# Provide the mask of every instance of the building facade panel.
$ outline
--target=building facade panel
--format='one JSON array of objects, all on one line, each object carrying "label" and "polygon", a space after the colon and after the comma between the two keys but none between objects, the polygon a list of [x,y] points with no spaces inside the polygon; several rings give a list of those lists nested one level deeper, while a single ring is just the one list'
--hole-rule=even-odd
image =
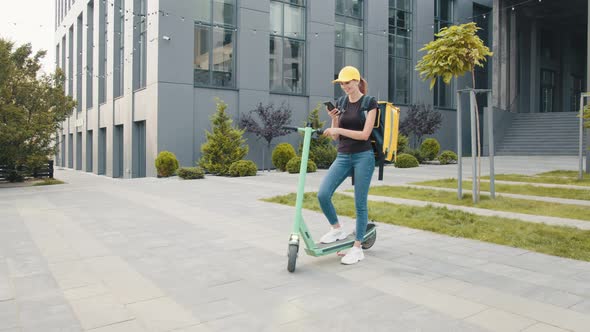
[{"label": "building facade panel", "polygon": [[[554,38],[554,43],[561,43],[560,61],[535,55],[535,50],[551,49],[542,35],[542,24],[529,18],[527,10],[541,10],[541,5],[513,13],[505,7],[512,2],[496,0],[419,0],[354,0],[300,1],[296,2],[261,0],[192,1],[184,0],[78,0],[69,8],[60,1],[56,1],[56,63],[67,75],[66,92],[79,100],[78,110],[64,124],[57,164],[105,175],[123,177],[156,176],[154,161],[159,151],[168,150],[174,152],[183,166],[192,166],[200,157],[200,147],[205,141],[205,130],[210,129],[210,117],[215,111],[215,96],[225,101],[234,122],[261,103],[288,104],[293,111],[292,124],[302,123],[317,104],[333,98],[340,91],[331,82],[341,65],[357,64],[369,83],[369,93],[400,106],[403,114],[411,104],[438,105],[443,117],[443,126],[436,135],[443,149],[456,150],[456,89],[472,86],[470,74],[459,78],[450,86],[432,92],[414,69],[416,62],[424,55],[419,50],[430,41],[442,23],[462,23],[472,20],[485,27],[481,36],[496,53],[486,68],[477,70],[478,88],[494,88],[494,107],[514,112],[538,112],[542,107],[542,95],[553,95],[556,101],[544,109],[574,110],[575,98],[569,98],[570,91],[588,86],[587,73],[580,81],[570,80],[564,73],[587,71],[587,53],[582,57],[573,49],[577,37]],[[246,133],[250,150],[249,157],[262,167],[264,151],[267,167],[269,162],[265,143]],[[512,121],[510,116],[500,116],[496,120],[499,131]],[[273,144],[286,141],[298,146],[298,135],[290,135],[276,140]],[[467,136],[463,148],[467,153],[470,149],[468,130],[463,130]],[[463,129],[469,128],[469,118],[464,116]],[[536,85],[543,78],[546,83],[544,89]],[[328,121],[328,116],[322,112],[322,119]],[[560,83],[552,88],[551,81]]]}]

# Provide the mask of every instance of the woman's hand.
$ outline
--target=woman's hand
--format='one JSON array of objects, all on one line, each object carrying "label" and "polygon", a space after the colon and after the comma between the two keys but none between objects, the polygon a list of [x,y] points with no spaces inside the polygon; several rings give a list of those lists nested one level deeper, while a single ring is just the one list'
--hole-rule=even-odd
[{"label": "woman's hand", "polygon": [[340,110],[337,108],[332,109],[331,111],[326,108],[326,110],[329,115],[333,121],[336,120],[338,120],[340,114]]},{"label": "woman's hand", "polygon": [[334,140],[338,139],[339,137],[339,129],[341,128],[328,128],[324,130],[323,135],[329,137]]}]

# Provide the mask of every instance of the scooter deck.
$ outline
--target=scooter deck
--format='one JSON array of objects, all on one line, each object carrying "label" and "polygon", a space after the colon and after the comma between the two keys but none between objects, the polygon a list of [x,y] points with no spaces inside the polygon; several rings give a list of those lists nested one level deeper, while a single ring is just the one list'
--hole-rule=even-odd
[{"label": "scooter deck", "polygon": [[349,234],[345,239],[336,241],[332,243],[324,244],[326,243],[316,243],[317,248],[319,249],[334,248],[332,247],[346,246],[351,245],[355,240],[355,234]]},{"label": "scooter deck", "polygon": [[[348,235],[345,239],[341,240],[331,243],[327,244],[323,243],[315,243],[316,251],[306,249],[307,253],[313,256],[318,256],[332,252],[334,252],[345,249],[350,248],[353,244],[357,236],[353,233]],[[375,224],[369,223],[367,227],[367,231],[364,240],[367,240],[370,235],[375,231]]]}]

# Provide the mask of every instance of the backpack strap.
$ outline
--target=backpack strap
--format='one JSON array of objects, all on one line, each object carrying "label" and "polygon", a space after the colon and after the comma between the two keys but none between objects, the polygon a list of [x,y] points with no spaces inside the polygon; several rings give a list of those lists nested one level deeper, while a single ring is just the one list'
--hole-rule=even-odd
[{"label": "backpack strap", "polygon": [[[361,98],[361,105],[359,110],[360,112],[363,123],[363,126],[366,119],[366,111],[369,111],[369,105],[372,103],[370,102],[376,98],[369,96],[367,96],[363,95]],[[376,121],[378,121],[377,118]]]},{"label": "backpack strap", "polygon": [[336,103],[336,107],[341,109],[342,112],[345,112],[347,104],[347,99],[348,99],[346,95],[339,97]]},{"label": "backpack strap", "polygon": [[363,111],[369,111],[369,108],[368,110],[371,101],[375,98],[363,95],[361,98],[362,98],[361,103],[360,110]]}]

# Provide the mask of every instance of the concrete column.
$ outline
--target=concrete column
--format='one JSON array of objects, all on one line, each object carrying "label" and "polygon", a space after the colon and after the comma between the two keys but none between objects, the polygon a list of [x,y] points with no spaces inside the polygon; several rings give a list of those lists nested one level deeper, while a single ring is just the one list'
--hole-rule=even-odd
[{"label": "concrete column", "polygon": [[533,19],[531,22],[530,50],[530,62],[529,60],[530,72],[529,84],[530,92],[530,99],[529,106],[530,104],[529,112],[538,112],[538,94],[537,96],[538,88],[538,77],[539,73],[538,68],[538,43],[537,20]]},{"label": "concrete column", "polygon": [[499,76],[500,84],[500,90],[499,88],[500,96],[500,105],[501,109],[508,110],[509,106],[508,96],[509,84],[508,78],[509,62],[509,37],[509,20],[507,19],[506,10],[497,9],[502,12],[500,12],[500,33],[499,37],[500,39],[499,44],[500,46],[498,55],[500,62],[500,78]]},{"label": "concrete column", "polygon": [[493,31],[492,44],[492,50],[494,54],[492,58],[492,92],[493,106],[500,109],[500,96],[501,92],[500,79],[500,54],[501,50],[500,45],[500,23],[501,25],[500,16],[501,0],[493,0],[493,18],[492,27]]},{"label": "concrete column", "polygon": [[507,92],[507,106],[511,112],[518,112],[518,105],[516,101],[519,95],[519,90],[516,79],[517,77],[517,60],[518,50],[517,43],[516,20],[516,15],[514,11],[511,11],[509,16],[510,24],[510,29],[507,35],[510,38],[508,39],[509,45],[509,52],[507,55],[509,63],[508,64],[508,85],[509,89]]}]

